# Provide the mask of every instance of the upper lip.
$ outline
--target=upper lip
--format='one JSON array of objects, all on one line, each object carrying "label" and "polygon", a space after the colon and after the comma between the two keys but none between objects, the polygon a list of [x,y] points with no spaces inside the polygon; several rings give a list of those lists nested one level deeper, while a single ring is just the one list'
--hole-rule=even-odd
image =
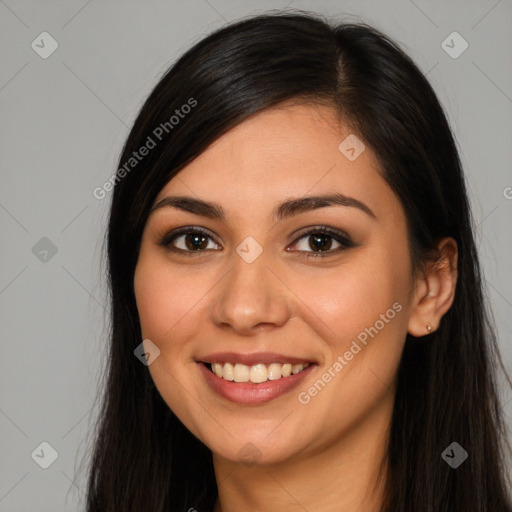
[{"label": "upper lip", "polygon": [[227,362],[235,364],[237,363],[252,366],[260,363],[268,365],[272,363],[287,364],[285,363],[297,364],[314,363],[313,359],[308,359],[285,355],[277,353],[267,352],[262,352],[249,354],[245,354],[232,352],[222,352],[207,355],[196,359],[200,362],[211,363],[227,363]]}]

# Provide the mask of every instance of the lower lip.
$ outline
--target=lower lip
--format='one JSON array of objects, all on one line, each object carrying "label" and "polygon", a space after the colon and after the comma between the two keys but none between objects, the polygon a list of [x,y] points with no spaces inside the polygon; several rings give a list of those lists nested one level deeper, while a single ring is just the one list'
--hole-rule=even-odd
[{"label": "lower lip", "polygon": [[197,363],[210,388],[222,397],[233,402],[250,405],[255,405],[265,403],[275,399],[283,395],[299,385],[312,371],[316,364],[312,364],[297,374],[274,380],[269,380],[263,383],[257,384],[249,382],[239,383],[232,381],[228,381],[215,375],[204,363]]}]

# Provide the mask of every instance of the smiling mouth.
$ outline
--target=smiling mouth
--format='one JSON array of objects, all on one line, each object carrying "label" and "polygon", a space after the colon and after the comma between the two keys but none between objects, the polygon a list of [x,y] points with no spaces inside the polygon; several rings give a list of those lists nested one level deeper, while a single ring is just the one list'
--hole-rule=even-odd
[{"label": "smiling mouth", "polygon": [[284,363],[286,364],[277,363],[265,364],[261,363],[250,366],[238,363],[234,364],[228,362],[224,363],[214,363],[202,362],[210,371],[223,380],[242,383],[247,382],[258,384],[273,380],[285,379],[291,375],[295,375],[301,372],[314,363],[304,363],[298,364]]}]

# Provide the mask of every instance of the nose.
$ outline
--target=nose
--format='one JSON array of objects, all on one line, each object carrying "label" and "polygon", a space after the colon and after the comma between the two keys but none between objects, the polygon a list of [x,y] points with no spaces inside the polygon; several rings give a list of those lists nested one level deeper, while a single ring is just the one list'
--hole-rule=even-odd
[{"label": "nose", "polygon": [[277,327],[282,327],[290,317],[291,310],[290,303],[290,291],[279,276],[279,272],[269,266],[269,261],[263,254],[250,263],[249,263],[235,253],[232,268],[217,287],[211,312],[214,323],[219,327],[225,330],[231,330],[237,334],[249,336],[265,330],[271,330]]}]

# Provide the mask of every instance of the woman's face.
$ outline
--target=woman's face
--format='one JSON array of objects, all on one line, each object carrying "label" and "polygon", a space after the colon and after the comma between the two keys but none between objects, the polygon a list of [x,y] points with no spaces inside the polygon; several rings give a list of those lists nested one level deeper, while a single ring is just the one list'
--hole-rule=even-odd
[{"label": "woman's face", "polygon": [[[404,213],[400,202],[379,173],[375,155],[351,135],[350,129],[340,125],[333,110],[326,106],[287,105],[259,113],[222,136],[167,184],[159,193],[144,230],[134,284],[143,337],[149,353],[156,347],[161,351],[148,368],[163,399],[189,430],[219,456],[230,460],[272,463],[304,457],[346,441],[359,432],[384,432],[392,412],[395,378],[407,330],[414,287]],[[311,197],[338,195],[340,202],[304,202]],[[302,371],[288,376],[290,369],[297,371],[300,363],[310,363]],[[205,363],[215,363],[216,376]],[[189,198],[179,204],[169,198]],[[287,207],[280,206],[288,201],[299,201]]]}]

